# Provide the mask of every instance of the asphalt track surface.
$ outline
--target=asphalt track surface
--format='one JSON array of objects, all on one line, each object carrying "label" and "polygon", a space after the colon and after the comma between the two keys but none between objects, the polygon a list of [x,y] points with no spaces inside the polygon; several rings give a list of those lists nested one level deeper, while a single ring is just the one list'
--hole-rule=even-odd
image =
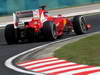
[{"label": "asphalt track surface", "polygon": [[[38,46],[49,43],[51,41],[40,41],[32,43],[24,43],[12,45],[7,45],[4,38],[4,29],[1,29],[0,32],[0,75],[26,75],[28,74],[24,74],[17,72],[5,67],[4,64],[5,60],[9,59],[8,58],[20,53],[27,50],[35,47]],[[87,23],[94,25],[93,26],[92,30],[88,31],[88,33],[97,32],[95,31],[100,31],[100,14],[96,14],[98,15],[94,15],[86,17],[87,21]],[[64,35],[61,39],[70,37],[75,36],[75,34],[71,34],[68,36],[69,35]],[[58,40],[60,40],[59,38]]]}]

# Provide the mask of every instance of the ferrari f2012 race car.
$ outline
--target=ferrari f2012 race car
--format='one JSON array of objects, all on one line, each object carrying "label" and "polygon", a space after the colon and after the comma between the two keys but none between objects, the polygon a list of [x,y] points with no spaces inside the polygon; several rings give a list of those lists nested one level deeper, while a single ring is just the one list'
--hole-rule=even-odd
[{"label": "ferrari f2012 race car", "polygon": [[[69,31],[67,29],[69,28],[67,27],[73,28],[74,32],[78,35],[86,33],[86,32],[89,28],[87,24],[86,23],[84,16],[78,15],[79,16],[74,16],[72,20],[69,19],[65,16],[63,16],[59,14],[59,15],[55,17],[56,16],[50,16],[48,15],[46,10],[43,8],[46,8],[42,6],[42,7],[33,11],[22,11],[14,13],[13,14],[14,23],[12,24],[7,25],[5,28],[5,37],[7,44],[15,44],[24,40],[27,40],[31,42],[35,40],[33,39],[37,39],[41,36],[46,39],[50,40],[54,40],[63,35],[64,31]],[[29,21],[21,22],[20,19],[25,17],[31,17]]]}]

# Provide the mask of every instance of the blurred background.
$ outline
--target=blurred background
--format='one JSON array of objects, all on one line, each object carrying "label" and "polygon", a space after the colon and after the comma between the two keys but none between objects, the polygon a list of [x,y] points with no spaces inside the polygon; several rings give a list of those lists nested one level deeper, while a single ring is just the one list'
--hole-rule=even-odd
[{"label": "blurred background", "polygon": [[78,6],[86,4],[90,4],[100,2],[100,0],[0,0],[0,15],[11,14],[14,12],[19,11],[26,10],[30,10],[35,9],[42,5],[47,5],[48,7],[48,9],[65,8],[64,7]]}]

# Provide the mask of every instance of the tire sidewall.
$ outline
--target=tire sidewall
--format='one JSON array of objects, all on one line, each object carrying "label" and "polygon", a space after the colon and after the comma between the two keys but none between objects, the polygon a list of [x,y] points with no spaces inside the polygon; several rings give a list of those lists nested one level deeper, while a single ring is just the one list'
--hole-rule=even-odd
[{"label": "tire sidewall", "polygon": [[56,30],[56,26],[53,21],[48,21],[44,22],[42,30],[42,32],[46,38],[50,39],[48,40],[53,40],[57,39]]},{"label": "tire sidewall", "polygon": [[73,28],[76,34],[79,35],[86,33],[87,29],[86,28],[86,24],[85,17],[81,15],[76,16],[74,17],[72,23],[73,21]]},{"label": "tire sidewall", "polygon": [[[81,16],[79,18],[79,23],[81,30],[82,33],[86,33],[87,30],[86,30],[85,17]],[[83,18],[84,21],[82,21]]]},{"label": "tire sidewall", "polygon": [[18,42],[16,34],[16,30],[14,29],[14,25],[12,24],[10,24],[6,26],[5,29],[5,39],[8,45],[9,44],[14,44]]},{"label": "tire sidewall", "polygon": [[56,27],[54,23],[55,22],[50,22],[52,23],[51,26],[51,31],[53,32],[51,32],[54,39],[56,39],[57,38],[56,33]]}]

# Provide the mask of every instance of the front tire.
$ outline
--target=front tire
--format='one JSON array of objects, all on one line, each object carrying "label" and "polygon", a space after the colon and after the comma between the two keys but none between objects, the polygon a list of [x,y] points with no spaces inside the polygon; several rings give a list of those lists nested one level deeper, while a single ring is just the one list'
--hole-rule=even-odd
[{"label": "front tire", "polygon": [[44,21],[43,27],[43,31],[44,37],[45,37],[50,40],[54,40],[57,39],[56,30],[56,26],[53,21],[46,21],[45,23]]},{"label": "front tire", "polygon": [[73,28],[76,34],[79,35],[86,33],[87,31],[85,18],[83,16],[79,15],[80,16],[75,16],[73,19]]},{"label": "front tire", "polygon": [[5,29],[5,39],[8,45],[9,44],[14,44],[18,43],[16,31],[14,28],[14,25],[12,24],[10,24],[6,26]]}]

